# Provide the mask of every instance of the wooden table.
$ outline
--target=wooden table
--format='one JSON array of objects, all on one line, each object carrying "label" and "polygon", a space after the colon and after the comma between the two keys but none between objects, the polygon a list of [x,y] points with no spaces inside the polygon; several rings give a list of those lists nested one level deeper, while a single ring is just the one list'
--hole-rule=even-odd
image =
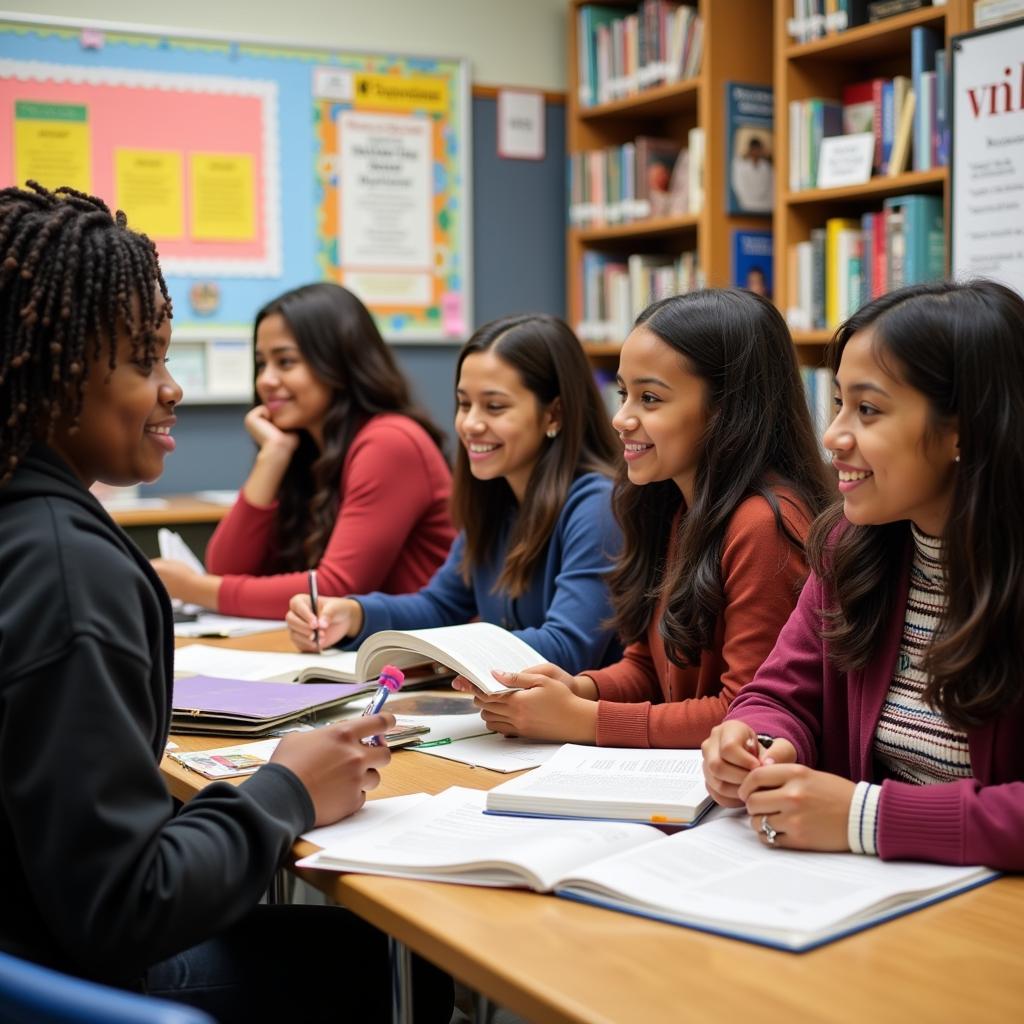
[{"label": "wooden table", "polygon": [[[842,1021],[872,1024],[924,1020],[931,1022],[1017,1021],[1024,1017],[1024,877],[1009,877],[805,954],[791,954],[532,893],[296,869],[304,879],[473,988],[531,1021],[623,1024],[714,1020],[763,1022]],[[418,791],[435,792],[454,784],[486,789],[508,777],[407,751],[397,751],[374,798]],[[165,760],[165,773],[174,793],[187,800],[206,781]],[[281,639],[278,633],[224,643],[266,649]],[[178,739],[196,750],[225,743],[207,737]],[[300,840],[292,853],[297,859],[315,847]]]}]

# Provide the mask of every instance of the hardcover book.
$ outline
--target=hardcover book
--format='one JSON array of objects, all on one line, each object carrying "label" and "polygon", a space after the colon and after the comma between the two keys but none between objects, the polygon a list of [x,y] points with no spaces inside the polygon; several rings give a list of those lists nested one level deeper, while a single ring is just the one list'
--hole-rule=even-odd
[{"label": "hardcover book", "polygon": [[726,126],[727,161],[729,178],[726,191],[726,212],[730,214],[772,214],[774,192],[773,89],[769,86],[754,84],[727,83]]}]

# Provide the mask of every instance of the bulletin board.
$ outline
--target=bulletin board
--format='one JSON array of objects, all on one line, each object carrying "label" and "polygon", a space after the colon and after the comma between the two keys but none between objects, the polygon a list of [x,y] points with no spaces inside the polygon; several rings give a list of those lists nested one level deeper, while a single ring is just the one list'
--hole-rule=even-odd
[{"label": "bulletin board", "polygon": [[229,40],[178,30],[0,15],[0,140],[0,182],[7,185],[33,178],[48,186],[66,184],[100,196],[155,240],[172,297],[176,324],[222,330],[248,326],[258,307],[281,291],[315,280],[337,280],[363,298],[388,340],[403,342],[462,340],[472,322],[469,71],[465,60],[371,54],[278,45],[239,37]]}]

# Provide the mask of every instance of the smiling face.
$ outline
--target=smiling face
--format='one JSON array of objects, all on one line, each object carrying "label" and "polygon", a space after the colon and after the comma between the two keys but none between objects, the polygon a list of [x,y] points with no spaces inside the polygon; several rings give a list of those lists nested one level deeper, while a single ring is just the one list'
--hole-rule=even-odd
[{"label": "smiling face", "polygon": [[468,354],[461,364],[456,393],[457,405],[455,429],[466,451],[473,476],[478,480],[506,479],[518,501],[522,502],[527,483],[547,441],[546,431],[560,428],[557,399],[549,408],[542,408],[537,396],[525,386],[517,369],[489,349]]},{"label": "smiling face", "polygon": [[90,363],[77,431],[69,421],[59,421],[50,445],[65,459],[82,482],[89,487],[97,481],[117,485],[127,485],[155,480],[163,471],[164,457],[176,448],[170,431],[175,423],[174,409],[183,394],[167,368],[167,352],[171,335],[170,320],[165,320],[156,332],[155,350],[151,362],[139,353],[133,360],[130,336],[123,328],[117,337],[117,366],[110,371],[105,346],[99,359]]},{"label": "smiling face", "polygon": [[284,431],[307,430],[320,444],[323,421],[333,399],[331,388],[315,375],[302,353],[284,318],[279,313],[271,313],[263,318],[257,327],[255,348],[256,390],[259,399],[269,410],[271,422]]},{"label": "smiling face", "polygon": [[692,504],[696,470],[703,452],[707,415],[707,389],[704,380],[690,371],[682,355],[642,324],[631,332],[621,350],[618,378],[621,406],[611,422],[623,441],[629,481],[641,485],[672,479],[678,485],[688,504]]},{"label": "smiling face", "polygon": [[870,331],[856,333],[845,345],[836,379],[836,416],[824,435],[824,446],[832,452],[847,520],[858,525],[879,525],[908,519],[928,535],[940,536],[947,520],[956,472],[957,434],[953,424],[934,424],[929,401],[923,393],[898,379],[878,361]]}]

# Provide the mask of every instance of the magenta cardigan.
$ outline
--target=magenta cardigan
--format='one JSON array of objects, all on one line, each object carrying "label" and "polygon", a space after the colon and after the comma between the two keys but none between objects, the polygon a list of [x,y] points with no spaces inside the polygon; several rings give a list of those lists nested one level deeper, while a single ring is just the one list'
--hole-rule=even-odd
[{"label": "magenta cardigan", "polygon": [[[829,659],[827,643],[820,638],[824,592],[822,580],[812,573],[774,649],[751,682],[742,689],[729,708],[726,719],[743,721],[759,732],[791,740],[800,763],[856,781],[881,782],[877,838],[878,854],[884,859],[911,859],[963,865],[977,864],[1010,871],[1024,871],[1024,702],[1018,701],[989,722],[967,731],[973,777],[953,782],[920,786],[885,778],[872,754],[876,725],[893,676],[903,628],[903,613],[894,615],[875,658],[862,670],[841,673]],[[909,548],[895,608],[905,609],[909,585]]]}]

